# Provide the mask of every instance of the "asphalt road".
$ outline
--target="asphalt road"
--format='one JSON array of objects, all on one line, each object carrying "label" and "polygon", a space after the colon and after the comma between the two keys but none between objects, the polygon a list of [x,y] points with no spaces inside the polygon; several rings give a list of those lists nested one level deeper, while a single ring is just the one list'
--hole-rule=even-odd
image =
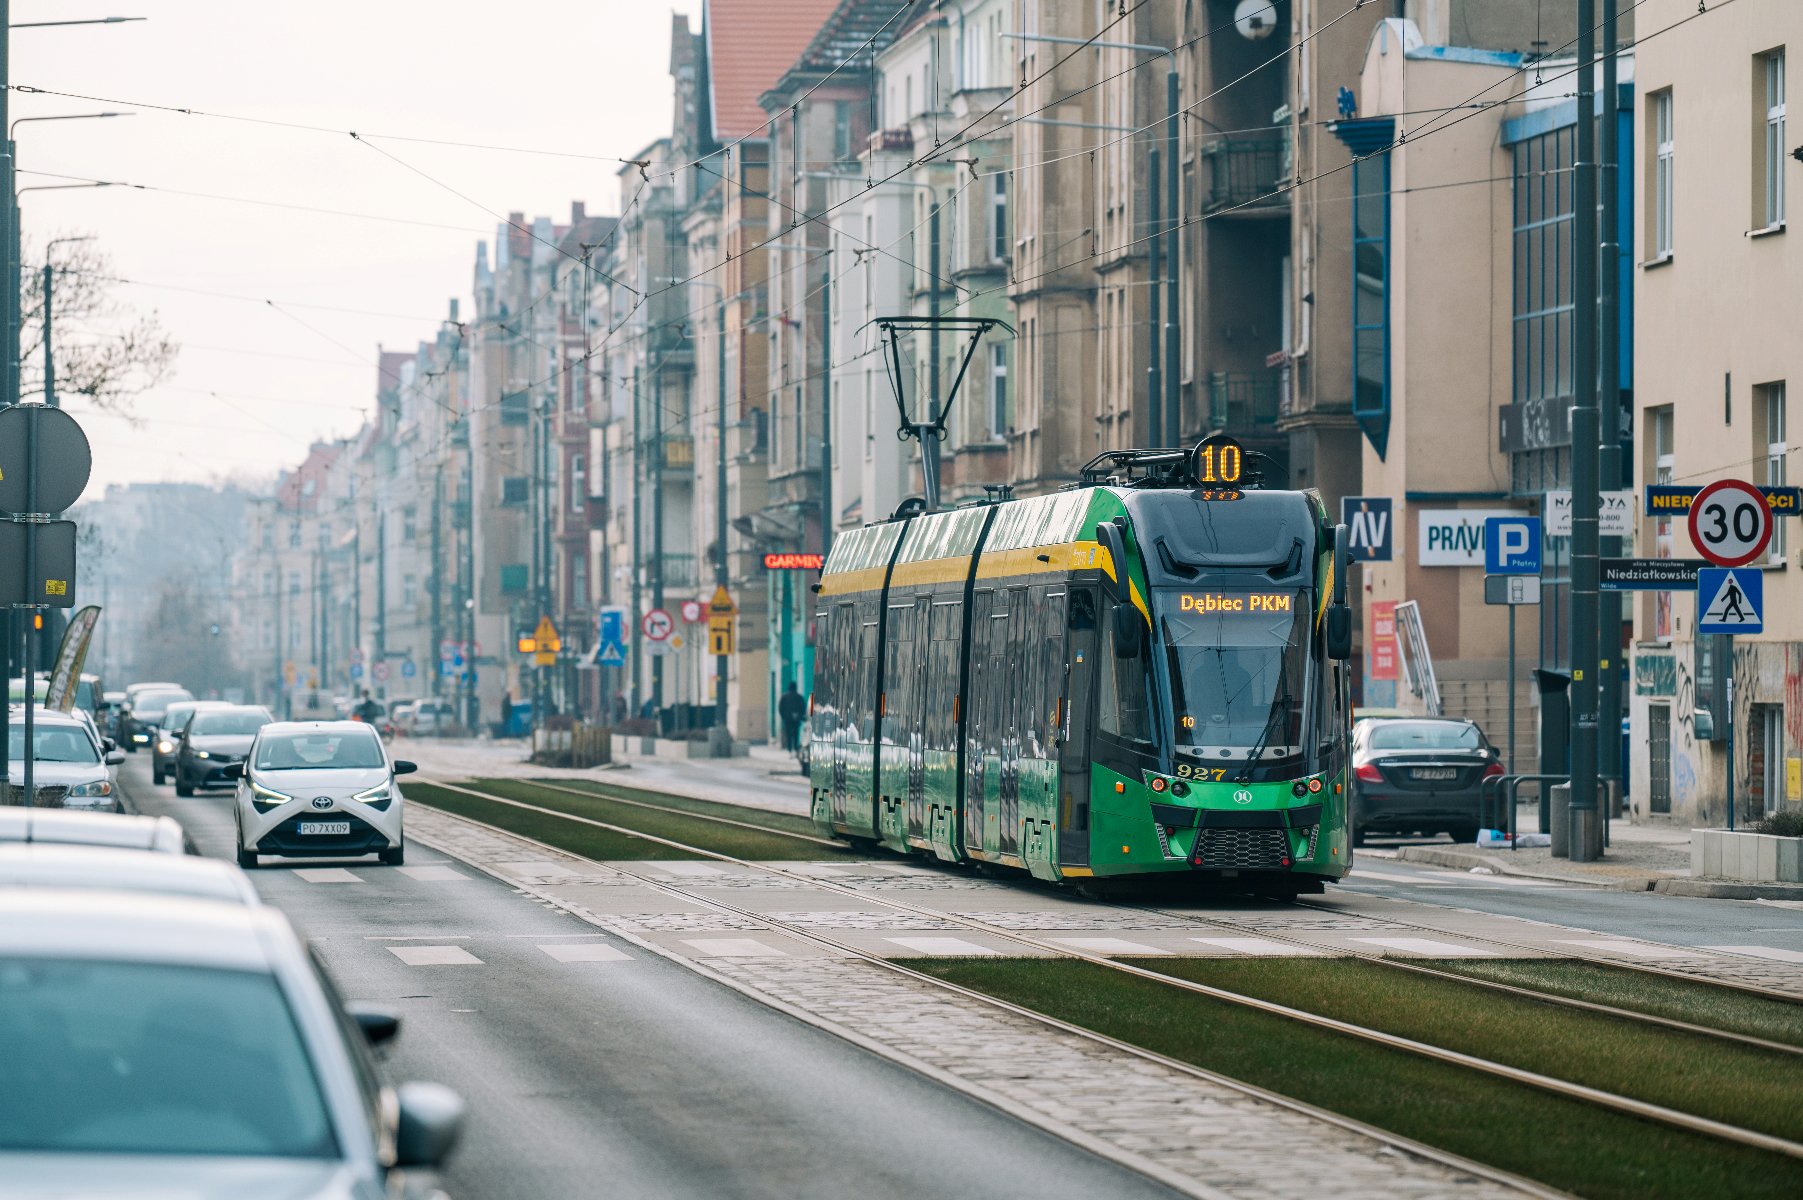
[{"label": "asphalt road", "polygon": [[[459,1090],[470,1105],[464,1141],[442,1181],[453,1197],[861,1197],[1171,1196],[1170,1191],[1070,1145],[536,902],[459,863],[413,844],[404,869],[374,863],[267,865],[252,875],[261,893],[297,923],[347,997],[385,1003],[403,1014],[403,1030],[387,1064],[392,1079],[436,1079]],[[233,825],[227,793],[207,793],[185,800],[150,782],[148,754],[136,754],[119,772],[128,799],[141,811],[174,816],[205,855],[232,857]]]}]

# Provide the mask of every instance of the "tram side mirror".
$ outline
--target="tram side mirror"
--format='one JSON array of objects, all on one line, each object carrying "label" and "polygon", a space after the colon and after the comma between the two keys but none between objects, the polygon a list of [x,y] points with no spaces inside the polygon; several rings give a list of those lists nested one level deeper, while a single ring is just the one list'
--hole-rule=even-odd
[{"label": "tram side mirror", "polygon": [[1144,626],[1138,612],[1131,604],[1121,603],[1112,608],[1112,617],[1114,624],[1114,650],[1117,657],[1128,659],[1139,657],[1142,649]]},{"label": "tram side mirror", "polygon": [[1333,585],[1329,603],[1342,606],[1346,604],[1349,572],[1352,559],[1349,527],[1343,523],[1334,526],[1333,547]]},{"label": "tram side mirror", "polygon": [[1352,652],[1352,615],[1350,607],[1345,602],[1334,602],[1327,608],[1325,618],[1326,651],[1329,658],[1341,661],[1350,659]]},{"label": "tram side mirror", "polygon": [[1114,586],[1119,594],[1126,594],[1126,583],[1124,575],[1126,568],[1126,555],[1124,545],[1124,538],[1121,527],[1111,522],[1099,522],[1096,528],[1097,541],[1108,554],[1114,574]]}]

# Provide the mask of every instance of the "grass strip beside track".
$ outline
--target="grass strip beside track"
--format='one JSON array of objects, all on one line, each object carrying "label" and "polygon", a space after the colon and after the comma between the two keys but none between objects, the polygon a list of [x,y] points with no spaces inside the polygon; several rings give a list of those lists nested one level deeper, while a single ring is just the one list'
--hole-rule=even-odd
[{"label": "grass strip beside track", "polygon": [[1702,980],[1694,982],[1596,963],[1555,959],[1488,960],[1464,959],[1433,962],[1435,969],[1685,1021],[1705,1026],[1803,1046],[1803,1003],[1791,1003],[1721,987]]},{"label": "grass strip beside track", "polygon": [[[752,861],[817,861],[840,856],[834,849],[775,831],[766,832],[724,825],[680,813],[657,812],[598,796],[584,797],[546,789],[516,780],[477,780],[467,785],[502,797]],[[612,861],[693,859],[699,855],[651,841],[421,783],[407,785],[406,796],[449,812],[540,840],[593,860]]]},{"label": "grass strip beside track", "polygon": [[[806,817],[738,805],[727,802],[705,800],[679,794],[617,783],[612,780],[600,781],[581,778],[524,781],[529,783],[554,784],[557,788],[577,790],[605,798],[616,798],[655,806],[674,811],[688,812],[762,826],[774,831],[816,837],[821,836],[817,827]],[[495,781],[483,781],[484,788]]]},{"label": "grass strip beside track", "polygon": [[1803,1139],[1803,1073],[1798,1060],[1745,1046],[1479,989],[1455,981],[1399,972],[1361,960],[1179,959],[1136,960],[1137,965],[1584,1085],[1791,1140]]},{"label": "grass strip beside track", "polygon": [[[1051,959],[910,959],[912,968],[1163,1054],[1594,1200],[1690,1200],[1701,1196],[1794,1197],[1803,1193],[1803,1162],[1590,1107],[1582,1102],[1384,1047],[1363,1043],[1321,1029],[1079,961]],[[1490,1007],[1496,997],[1473,991],[1461,1012],[1441,1015],[1455,1028]],[[1162,972],[1189,965],[1218,966],[1223,960],[1160,959],[1147,964]],[[1362,964],[1282,963],[1302,972]],[[1214,985],[1252,990],[1247,980],[1208,979]],[[1508,1047],[1482,1044],[1472,1051],[1499,1058]],[[1274,965],[1246,960],[1230,960],[1235,967]],[[1364,970],[1393,983],[1379,967],[1362,965]],[[1446,1045],[1445,1028],[1431,1039]],[[1558,1011],[1535,1004],[1537,1015]]]}]

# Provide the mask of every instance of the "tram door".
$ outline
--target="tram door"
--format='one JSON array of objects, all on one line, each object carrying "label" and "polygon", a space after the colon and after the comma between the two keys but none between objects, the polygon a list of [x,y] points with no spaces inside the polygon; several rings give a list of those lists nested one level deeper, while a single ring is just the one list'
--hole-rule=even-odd
[{"label": "tram door", "polygon": [[1092,751],[1090,736],[1095,701],[1099,598],[1094,586],[1072,586],[1067,601],[1067,658],[1058,732],[1058,842],[1055,855],[1060,866],[1084,866],[1090,862],[1089,815]]}]

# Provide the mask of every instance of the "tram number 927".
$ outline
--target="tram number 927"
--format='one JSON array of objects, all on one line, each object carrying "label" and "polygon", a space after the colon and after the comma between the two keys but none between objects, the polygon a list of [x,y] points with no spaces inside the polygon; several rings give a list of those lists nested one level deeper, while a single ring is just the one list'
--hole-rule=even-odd
[{"label": "tram number 927", "polygon": [[1179,778],[1190,778],[1207,782],[1220,782],[1224,780],[1229,768],[1197,766],[1186,763],[1176,763],[1171,772]]}]

